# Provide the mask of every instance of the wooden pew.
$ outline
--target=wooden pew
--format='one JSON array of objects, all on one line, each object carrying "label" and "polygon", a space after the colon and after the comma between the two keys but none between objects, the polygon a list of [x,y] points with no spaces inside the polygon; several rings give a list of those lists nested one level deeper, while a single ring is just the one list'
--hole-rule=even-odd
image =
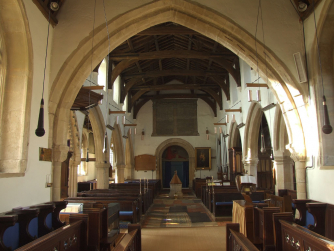
[{"label": "wooden pew", "polygon": [[141,194],[136,191],[125,189],[127,190],[117,189],[98,189],[94,190],[86,191],[78,193],[78,197],[102,197],[106,196],[115,197],[133,197],[134,199],[138,198],[138,203],[142,212],[140,213],[146,213],[146,212],[151,204],[153,203],[151,191],[150,190],[143,194]]},{"label": "wooden pew", "polygon": [[[309,199],[294,199],[293,202],[295,209],[298,210],[298,216],[295,217],[295,223],[296,223],[302,226],[308,227],[308,225],[313,225],[314,223],[314,219],[312,215],[308,213],[308,211],[306,207],[306,203],[315,202],[317,202]],[[297,213],[295,214],[297,215]]]},{"label": "wooden pew", "polygon": [[259,242],[260,246],[262,246],[261,250],[271,251],[275,251],[274,231],[273,224],[273,215],[274,213],[278,213],[280,212],[280,208],[276,207],[271,207],[259,208],[255,207],[254,210],[254,219],[253,217],[254,225],[254,243],[258,244]]},{"label": "wooden pew", "polygon": [[132,215],[127,217],[122,217],[120,214],[120,219],[125,220],[131,220],[132,223],[136,223],[139,222],[139,211],[138,204],[136,200],[131,200],[119,198],[115,199],[110,198],[106,197],[74,197],[73,198],[69,198],[65,199],[70,203],[85,203],[89,202],[94,203],[101,203],[106,205],[106,208],[109,203],[119,203],[120,205],[120,210],[123,211],[127,212],[131,212]]},{"label": "wooden pew", "polygon": [[120,243],[115,247],[114,251],[140,251],[142,250],[141,245],[141,229],[139,224],[132,224],[128,226],[128,234],[125,235],[122,239]]},{"label": "wooden pew", "polygon": [[309,230],[295,223],[289,222],[280,219],[281,226],[282,242],[282,250],[286,251],[295,250],[309,250],[334,251],[334,241],[323,236]]},{"label": "wooden pew", "polygon": [[239,224],[235,223],[227,223],[226,226],[226,251],[233,251],[237,250],[248,251],[259,251],[253,243],[247,238],[242,234],[239,231]]},{"label": "wooden pew", "polygon": [[15,250],[18,251],[27,251],[56,250],[78,251],[82,251],[87,250],[83,240],[86,237],[82,235],[85,231],[85,225],[82,220],[78,222],[62,227],[43,236]]},{"label": "wooden pew", "polygon": [[282,197],[271,194],[266,193],[265,195],[265,199],[269,201],[266,202],[268,203],[268,207],[279,207],[282,213],[283,212],[292,212],[292,200],[290,195],[285,195]]},{"label": "wooden pew", "polygon": [[309,213],[313,216],[314,220],[314,224],[309,226],[309,229],[317,233],[333,240],[334,238],[334,205],[326,203],[314,202],[310,202],[305,204],[308,212]]},{"label": "wooden pew", "polygon": [[130,200],[137,201],[138,206],[139,210],[138,217],[142,217],[141,216],[143,213],[143,203],[146,204],[146,201],[143,201],[142,196],[140,195],[122,194],[117,194],[105,192],[99,193],[101,192],[97,193],[92,192],[90,193],[78,193],[78,198],[92,198],[101,197],[99,198],[105,197],[114,200],[119,200],[117,199],[124,200]]},{"label": "wooden pew", "polygon": [[295,199],[297,199],[297,191],[295,190],[283,189],[279,189],[278,192],[278,196],[283,197],[286,195],[290,195],[292,200]]},{"label": "wooden pew", "polygon": [[282,250],[282,240],[283,242],[281,227],[280,220],[284,220],[286,221],[293,222],[293,220],[294,218],[292,213],[290,212],[285,212],[281,213],[275,213],[272,215],[274,235],[275,250],[277,251]]},{"label": "wooden pew", "polygon": [[[213,190],[212,209],[212,213],[216,216],[232,216],[233,199],[234,200],[243,200],[244,198],[241,193],[231,188],[232,189],[224,189],[220,187],[218,187],[218,191],[217,193],[216,188],[215,186]],[[256,191],[258,192],[253,192],[250,196],[252,200],[255,203],[259,203],[264,202],[264,192],[262,191]]]},{"label": "wooden pew", "polygon": [[62,208],[68,203],[66,202],[48,202],[48,203],[36,205],[29,207],[21,208],[15,208],[11,211],[2,213],[0,215],[0,250],[12,250],[7,248],[10,246],[14,249],[23,246],[39,237],[41,237],[60,227],[64,225],[63,223],[59,221],[59,213]]}]

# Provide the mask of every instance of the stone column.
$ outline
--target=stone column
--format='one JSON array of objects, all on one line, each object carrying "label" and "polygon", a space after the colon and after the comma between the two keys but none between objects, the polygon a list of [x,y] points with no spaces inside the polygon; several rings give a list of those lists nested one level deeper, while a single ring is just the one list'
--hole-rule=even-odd
[{"label": "stone column", "polygon": [[116,183],[124,183],[125,178],[124,177],[124,173],[125,165],[123,164],[116,164],[116,168],[117,178]]},{"label": "stone column", "polygon": [[56,201],[61,199],[61,166],[62,162],[66,160],[69,149],[70,148],[66,145],[58,145],[53,147],[53,160],[52,164],[53,168],[53,179],[52,184],[53,182],[52,193],[52,201]]},{"label": "stone column", "polygon": [[305,166],[306,168],[306,162],[304,161],[295,161],[295,167],[296,181],[297,199],[307,199],[306,192],[306,171]]},{"label": "stone column", "polygon": [[110,163],[95,163],[96,173],[97,185],[97,189],[108,189],[109,187],[109,171]]},{"label": "stone column", "polygon": [[296,181],[297,199],[307,199],[306,192],[306,158],[304,155],[293,152],[291,155],[291,157],[295,162],[295,169]]},{"label": "stone column", "polygon": [[78,187],[77,183],[77,179],[78,165],[80,165],[81,159],[80,161],[71,159],[70,161],[69,172],[69,189],[68,193],[70,197],[77,197],[77,187]]},{"label": "stone column", "polygon": [[243,161],[244,165],[245,173],[246,173],[255,177],[257,182],[257,170],[258,160],[259,162],[258,158],[254,159],[248,159]]},{"label": "stone column", "polygon": [[276,171],[276,180],[275,193],[278,194],[278,190],[281,189],[289,189],[293,190],[294,189],[293,184],[293,161],[290,156],[288,156],[281,154],[275,153],[274,167]]},{"label": "stone column", "polygon": [[126,179],[132,179],[132,171],[134,167],[132,164],[129,164],[125,165],[124,175]]}]

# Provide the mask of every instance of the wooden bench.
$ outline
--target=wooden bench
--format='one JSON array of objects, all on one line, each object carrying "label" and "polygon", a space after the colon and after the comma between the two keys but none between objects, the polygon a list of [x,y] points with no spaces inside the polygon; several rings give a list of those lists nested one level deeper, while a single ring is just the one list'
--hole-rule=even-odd
[{"label": "wooden bench", "polygon": [[[221,216],[232,216],[233,199],[234,200],[243,200],[244,198],[241,193],[237,191],[223,190],[218,190],[218,192],[216,192],[216,188],[214,188],[214,192],[212,202],[212,206],[211,206],[213,214],[218,217]],[[264,192],[262,191],[258,191],[260,192],[255,192],[250,195],[251,199],[252,199],[253,203],[257,204],[260,203],[264,203]]]},{"label": "wooden bench", "polygon": [[41,237],[15,250],[20,251],[27,251],[56,250],[78,251],[82,251],[86,250],[85,239],[85,224],[83,221],[79,221],[72,224],[64,226]]},{"label": "wooden bench", "polygon": [[295,223],[296,223],[307,228],[310,225],[314,225],[314,218],[308,211],[306,207],[306,204],[312,202],[317,202],[309,199],[295,199],[292,201],[295,208],[298,212],[295,213]]},{"label": "wooden bench", "polygon": [[261,247],[261,250],[274,251],[275,251],[274,229],[273,226],[273,215],[274,213],[278,213],[280,212],[280,208],[276,207],[271,207],[259,208],[255,207],[254,210],[254,215],[253,219],[254,225],[254,229],[253,233],[254,235],[253,239],[255,244]]},{"label": "wooden bench", "polygon": [[48,202],[48,203],[36,205],[29,207],[22,208],[22,207],[12,209],[12,211],[5,212],[0,214],[0,250],[11,250],[7,248],[9,247],[15,249],[24,245],[30,242],[39,237],[41,237],[60,227],[64,225],[59,219],[59,211],[66,207],[67,202]]},{"label": "wooden bench", "polygon": [[137,197],[138,199],[138,203],[142,212],[145,213],[153,202],[152,191],[150,190],[145,193],[141,194],[139,192],[132,190],[127,190],[129,189],[124,190],[120,189],[95,189],[97,190],[86,191],[78,193],[78,197],[94,197],[92,196],[99,197],[109,196],[112,197],[125,197],[123,196],[130,197]]},{"label": "wooden bench", "polygon": [[266,192],[265,197],[266,201],[267,199],[268,207],[279,207],[282,213],[283,212],[292,212],[292,200],[290,195],[285,195],[282,197],[267,193]]},{"label": "wooden bench", "polygon": [[[136,223],[139,222],[139,209],[137,200],[117,198],[116,199],[107,197],[75,197],[71,198],[67,198],[66,200],[70,203],[99,203],[103,204],[107,207],[108,203],[119,203],[120,205],[120,219],[123,220],[128,220],[132,222],[132,223]],[[122,210],[125,213],[121,214]]]},{"label": "wooden bench", "polygon": [[239,231],[239,224],[235,223],[227,223],[226,226],[226,251],[233,251],[237,250],[248,251],[259,251],[255,245],[247,238],[242,234]]},{"label": "wooden bench", "polygon": [[323,236],[309,230],[295,223],[289,222],[282,220],[278,220],[281,224],[282,244],[282,250],[286,251],[295,250],[309,250],[334,251],[334,241]]}]

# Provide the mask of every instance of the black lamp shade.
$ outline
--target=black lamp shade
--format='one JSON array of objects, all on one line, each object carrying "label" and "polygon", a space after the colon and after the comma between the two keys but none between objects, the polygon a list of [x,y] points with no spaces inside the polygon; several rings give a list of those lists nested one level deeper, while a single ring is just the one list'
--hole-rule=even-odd
[{"label": "black lamp shade", "polygon": [[332,133],[332,129],[333,130],[331,125],[330,124],[329,118],[328,111],[326,103],[326,99],[324,95],[323,97],[323,101],[324,113],[324,126],[322,128],[323,133],[328,134]]},{"label": "black lamp shade", "polygon": [[44,99],[42,98],[41,100],[39,116],[38,122],[38,126],[36,130],[35,131],[36,136],[40,137],[44,136],[45,132],[44,127]]}]

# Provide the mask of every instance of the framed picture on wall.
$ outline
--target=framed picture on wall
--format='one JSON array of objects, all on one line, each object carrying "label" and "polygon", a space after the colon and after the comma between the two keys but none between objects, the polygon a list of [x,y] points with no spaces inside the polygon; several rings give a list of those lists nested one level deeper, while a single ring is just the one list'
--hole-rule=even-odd
[{"label": "framed picture on wall", "polygon": [[196,147],[195,149],[195,153],[196,169],[209,170],[211,169],[211,148],[209,147]]}]

